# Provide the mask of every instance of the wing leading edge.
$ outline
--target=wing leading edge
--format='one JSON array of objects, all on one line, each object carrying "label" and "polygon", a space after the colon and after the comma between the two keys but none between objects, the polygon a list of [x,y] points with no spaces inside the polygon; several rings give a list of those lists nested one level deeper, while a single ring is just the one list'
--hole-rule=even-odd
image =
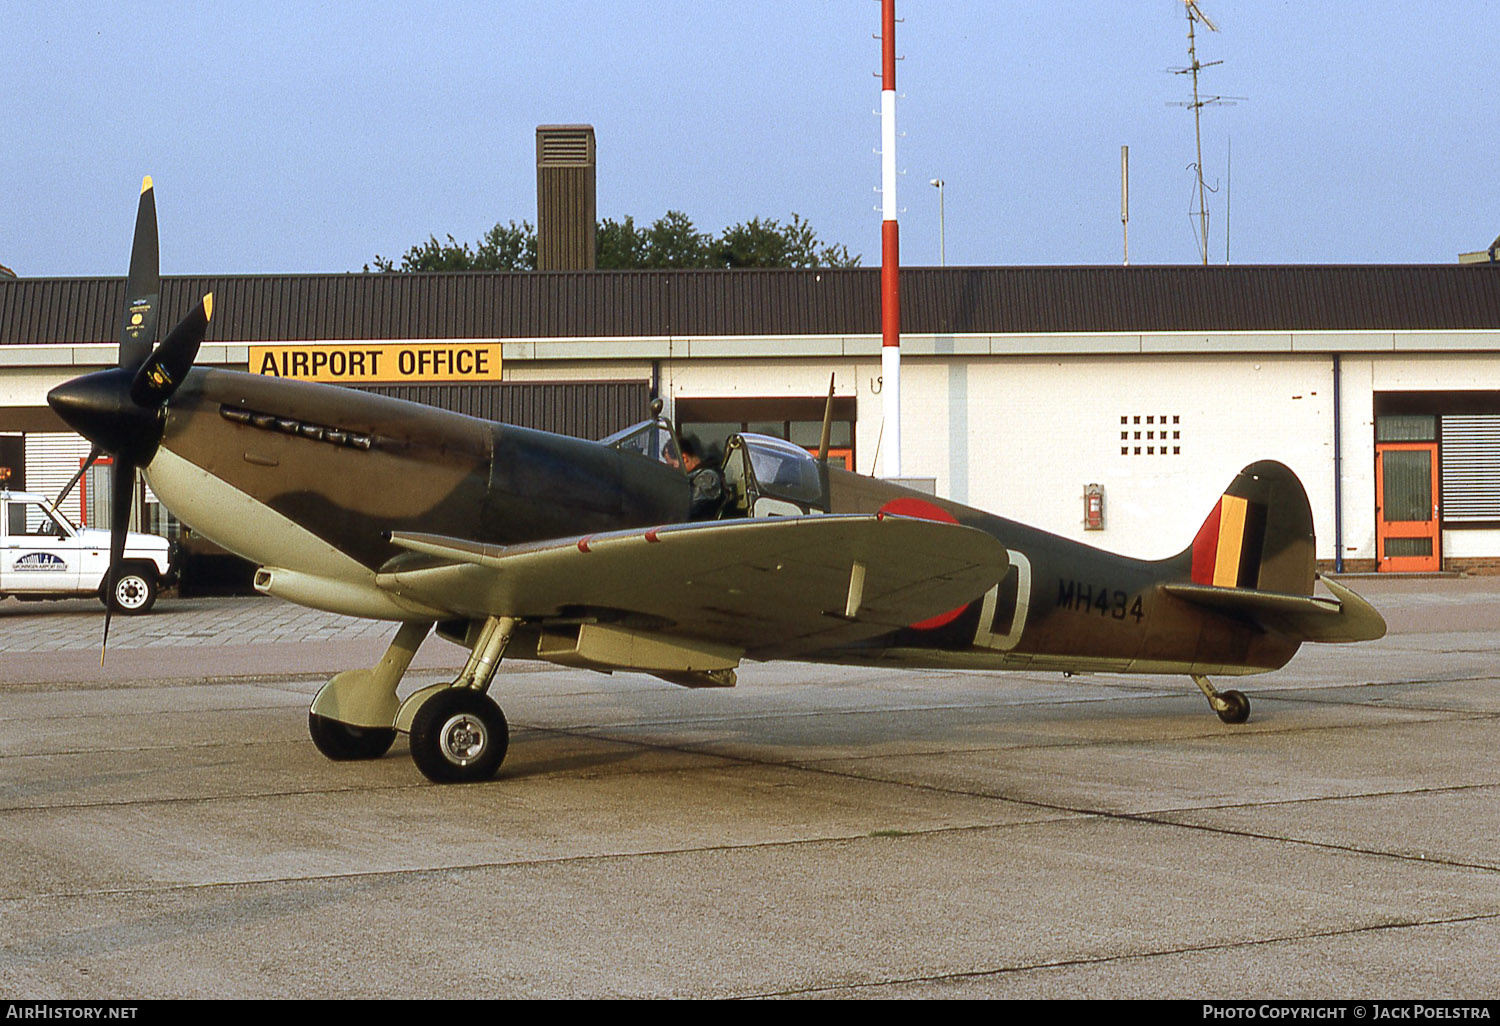
[{"label": "wing leading edge", "polygon": [[425,534],[392,532],[391,542],[420,556],[400,556],[388,563],[376,580],[382,588],[465,617],[512,616],[543,625],[568,622],[625,625],[634,634],[682,639],[723,660],[740,653],[753,658],[783,658],[855,643],[960,607],[980,597],[1002,577],[1009,563],[1005,547],[985,532],[961,525],[893,516],[834,515],[756,519],[626,530],[506,547]]}]

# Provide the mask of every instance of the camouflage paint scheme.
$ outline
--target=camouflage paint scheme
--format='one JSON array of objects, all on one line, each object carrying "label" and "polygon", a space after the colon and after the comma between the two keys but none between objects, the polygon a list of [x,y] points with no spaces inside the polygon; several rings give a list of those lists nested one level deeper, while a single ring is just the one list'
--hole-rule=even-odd
[{"label": "camouflage paint scheme", "polygon": [[[609,445],[516,428],[344,388],[193,367],[213,313],[211,293],[156,345],[160,284],[154,192],[149,176],[142,183],[116,366],[73,379],[48,392],[49,406],[94,444],[84,469],[106,452],[113,457],[108,595],[119,576],[138,471],[185,525],[257,564],[256,588],[306,605],[403,624],[377,666],[345,670],[323,685],[308,711],[311,740],[331,760],[380,758],[403,731],[420,772],[435,782],[477,782],[493,777],[506,753],[510,728],[487,690],[506,654],[598,670],[633,669],[688,687],[731,687],[740,660],[790,658],[866,664],[1189,673],[1224,723],[1245,722],[1249,699],[1213,688],[1206,673],[1251,673],[1280,667],[1304,640],[1353,641],[1381,637],[1386,627],[1378,611],[1335,581],[1324,582],[1333,599],[1316,598],[1311,508],[1295,474],[1273,461],[1254,464],[1237,475],[1182,554],[1154,563],[1114,555],[970,508],[828,467],[786,441],[744,434],[731,437],[722,470],[683,471],[668,424],[645,423],[652,444],[633,447],[631,430]],[[432,625],[471,651],[457,678],[398,697],[402,676]]]},{"label": "camouflage paint scheme", "polygon": [[[681,469],[596,443],[503,425],[353,390],[224,371],[193,369],[167,406],[160,445],[345,554],[372,574],[397,557],[413,558],[388,540],[389,531],[409,531],[501,546],[688,521],[691,489]],[[971,526],[996,537],[1012,554],[1012,563],[993,591],[942,617],[842,648],[795,653],[795,658],[863,664],[1133,672],[1254,673],[1284,666],[1304,639],[1242,609],[1215,608],[1168,593],[1160,584],[1195,580],[1195,546],[1165,561],[1143,561],[1112,554],[980,511],[835,468],[821,469],[828,513],[902,513]],[[1277,463],[1246,467],[1227,491],[1262,513],[1254,544],[1233,584],[1301,597],[1313,592],[1313,526],[1306,496],[1293,474]],[[223,535],[215,524],[186,521],[191,527],[258,563],[275,566],[284,554],[270,532],[261,546]],[[169,508],[187,506],[156,480],[153,461],[145,471]],[[764,660],[785,655],[768,639],[750,655]]]}]

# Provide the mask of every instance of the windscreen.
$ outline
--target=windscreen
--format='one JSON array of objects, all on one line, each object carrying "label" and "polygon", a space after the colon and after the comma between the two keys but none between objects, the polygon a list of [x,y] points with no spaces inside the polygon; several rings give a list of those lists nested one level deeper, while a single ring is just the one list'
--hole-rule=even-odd
[{"label": "windscreen", "polygon": [[602,442],[620,451],[633,453],[675,467],[682,467],[682,461],[670,428],[663,421],[650,420],[633,425],[605,438]]}]

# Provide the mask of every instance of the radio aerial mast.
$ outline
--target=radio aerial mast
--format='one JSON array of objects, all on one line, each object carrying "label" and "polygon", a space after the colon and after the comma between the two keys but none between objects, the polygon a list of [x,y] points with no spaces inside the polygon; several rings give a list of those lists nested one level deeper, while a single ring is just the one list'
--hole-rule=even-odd
[{"label": "radio aerial mast", "polygon": [[1202,69],[1224,63],[1218,60],[1200,64],[1196,54],[1196,25],[1201,24],[1210,31],[1219,32],[1218,26],[1198,7],[1196,0],[1183,0],[1189,27],[1188,35],[1190,64],[1187,68],[1173,70],[1178,74],[1192,74],[1193,98],[1191,104],[1179,104],[1192,107],[1195,120],[1196,161],[1195,165],[1197,184],[1199,229],[1198,233],[1203,264],[1208,264],[1208,217],[1206,207],[1206,188],[1203,169],[1201,134],[1201,110],[1205,105],[1226,103],[1225,97],[1216,96],[1205,99],[1200,97],[1199,82],[1199,73]]}]

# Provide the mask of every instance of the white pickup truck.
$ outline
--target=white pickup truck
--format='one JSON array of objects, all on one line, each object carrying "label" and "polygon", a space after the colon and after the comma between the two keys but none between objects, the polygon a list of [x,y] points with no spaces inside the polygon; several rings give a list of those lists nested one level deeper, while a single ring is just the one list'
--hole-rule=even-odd
[{"label": "white pickup truck", "polygon": [[41,494],[0,491],[0,597],[14,596],[25,601],[94,595],[116,611],[127,614],[146,613],[154,603],[160,588],[175,581],[172,544],[161,536],[131,532],[127,536],[122,569],[111,596],[103,594],[103,584],[108,566],[110,537],[109,530],[76,527]]}]

